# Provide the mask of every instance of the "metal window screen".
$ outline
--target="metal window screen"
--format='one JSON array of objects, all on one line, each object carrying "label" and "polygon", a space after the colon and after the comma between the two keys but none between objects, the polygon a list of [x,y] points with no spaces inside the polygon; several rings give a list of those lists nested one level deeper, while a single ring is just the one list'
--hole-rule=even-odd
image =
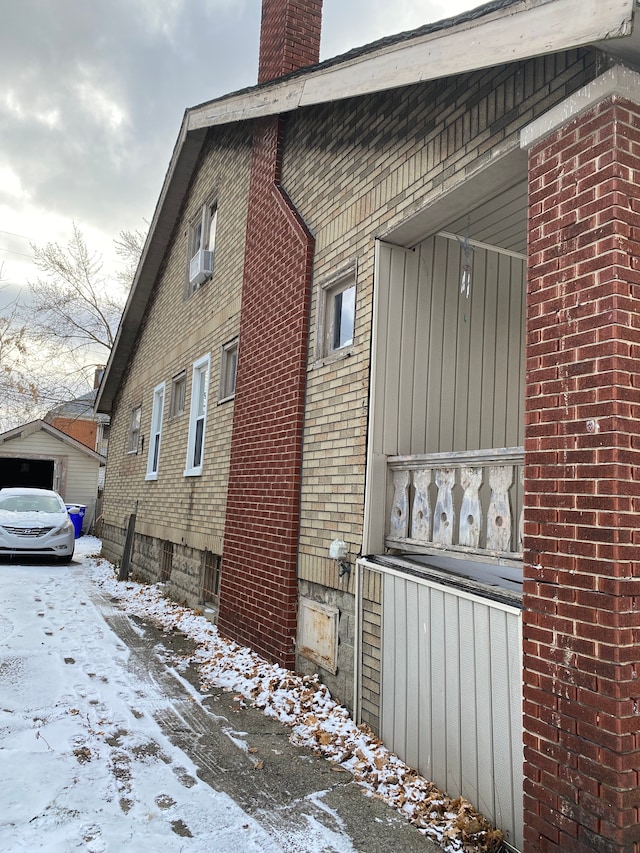
[{"label": "metal window screen", "polygon": [[203,566],[202,599],[203,603],[209,603],[218,604],[220,583],[221,563],[220,556],[208,551],[204,552]]},{"label": "metal window screen", "polygon": [[168,541],[163,541],[160,558],[160,582],[168,582],[171,576],[173,557],[173,543]]}]

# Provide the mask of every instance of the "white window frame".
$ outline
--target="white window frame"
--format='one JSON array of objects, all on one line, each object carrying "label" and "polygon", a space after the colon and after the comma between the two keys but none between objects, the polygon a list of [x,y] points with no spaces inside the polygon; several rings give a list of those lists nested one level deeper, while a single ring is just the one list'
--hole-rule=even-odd
[{"label": "white window frame", "polygon": [[189,277],[189,271],[191,262],[200,249],[213,252],[215,264],[215,253],[218,210],[217,201],[210,201],[202,206],[200,214],[191,224],[189,229],[188,246],[187,281],[189,294],[192,294],[202,287],[205,282],[191,284]]},{"label": "white window frame", "polygon": [[166,383],[162,382],[155,387],[153,393],[153,401],[148,451],[147,468],[145,480],[157,480],[159,468],[161,440],[166,392]]},{"label": "white window frame", "polygon": [[[344,357],[352,350],[355,333],[357,290],[357,264],[352,260],[320,284],[318,298],[316,349],[316,360],[320,362]],[[336,297],[353,288],[353,318],[351,328],[351,338],[342,344],[335,346],[336,318],[335,314],[336,302]]]},{"label": "white window frame", "polygon": [[[170,407],[169,412],[170,418],[178,417],[186,411],[186,370],[183,370],[172,378]],[[182,389],[178,395],[178,387]]]},{"label": "white window frame", "polygon": [[142,404],[141,403],[136,406],[132,407],[131,412],[130,423],[127,442],[127,454],[132,455],[137,455],[140,441]]},{"label": "white window frame", "polygon": [[[192,380],[186,464],[183,476],[198,476],[202,474],[205,441],[210,369],[210,352],[193,363],[192,372]],[[199,449],[199,459],[195,458],[196,449]]]},{"label": "white window frame", "polygon": [[234,398],[235,394],[237,371],[238,347],[238,337],[222,345],[221,352],[220,377],[218,402],[221,403]]}]

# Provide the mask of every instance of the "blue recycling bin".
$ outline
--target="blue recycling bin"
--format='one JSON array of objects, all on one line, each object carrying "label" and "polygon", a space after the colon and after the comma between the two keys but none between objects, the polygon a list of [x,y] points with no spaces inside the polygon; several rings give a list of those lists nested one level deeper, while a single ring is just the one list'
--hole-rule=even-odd
[{"label": "blue recycling bin", "polygon": [[77,539],[82,535],[82,531],[83,521],[86,510],[86,506],[77,504],[66,504],[67,511],[71,521],[72,521],[74,528],[74,538]]}]

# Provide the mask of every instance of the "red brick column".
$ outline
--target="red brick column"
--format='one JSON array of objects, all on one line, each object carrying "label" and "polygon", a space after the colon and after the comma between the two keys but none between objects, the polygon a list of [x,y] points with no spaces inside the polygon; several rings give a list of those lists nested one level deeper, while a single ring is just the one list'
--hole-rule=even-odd
[{"label": "red brick column", "polygon": [[314,241],[280,186],[280,155],[284,122],[276,117],[257,122],[254,132],[237,375],[218,624],[222,632],[285,666],[293,667],[297,595],[296,569],[300,510],[300,487],[312,265]]},{"label": "red brick column", "polygon": [[638,853],[640,846],[640,535],[638,526],[640,499],[640,109],[637,104],[611,97],[537,144],[530,152],[530,183],[525,454],[525,587],[524,604],[525,852],[535,853]]}]

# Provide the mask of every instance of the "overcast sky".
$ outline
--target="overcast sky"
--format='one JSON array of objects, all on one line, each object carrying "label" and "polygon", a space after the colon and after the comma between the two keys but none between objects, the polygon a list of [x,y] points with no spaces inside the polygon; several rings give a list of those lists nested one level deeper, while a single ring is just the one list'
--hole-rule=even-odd
[{"label": "overcast sky", "polygon": [[[89,244],[111,261],[114,240],[122,229],[143,229],[152,215],[185,108],[256,83],[261,0],[0,0],[0,255],[5,281],[19,286],[36,273],[30,262],[30,242],[67,241],[74,220],[84,232]],[[387,35],[445,18],[482,4],[475,0],[324,0],[322,60]]]}]

